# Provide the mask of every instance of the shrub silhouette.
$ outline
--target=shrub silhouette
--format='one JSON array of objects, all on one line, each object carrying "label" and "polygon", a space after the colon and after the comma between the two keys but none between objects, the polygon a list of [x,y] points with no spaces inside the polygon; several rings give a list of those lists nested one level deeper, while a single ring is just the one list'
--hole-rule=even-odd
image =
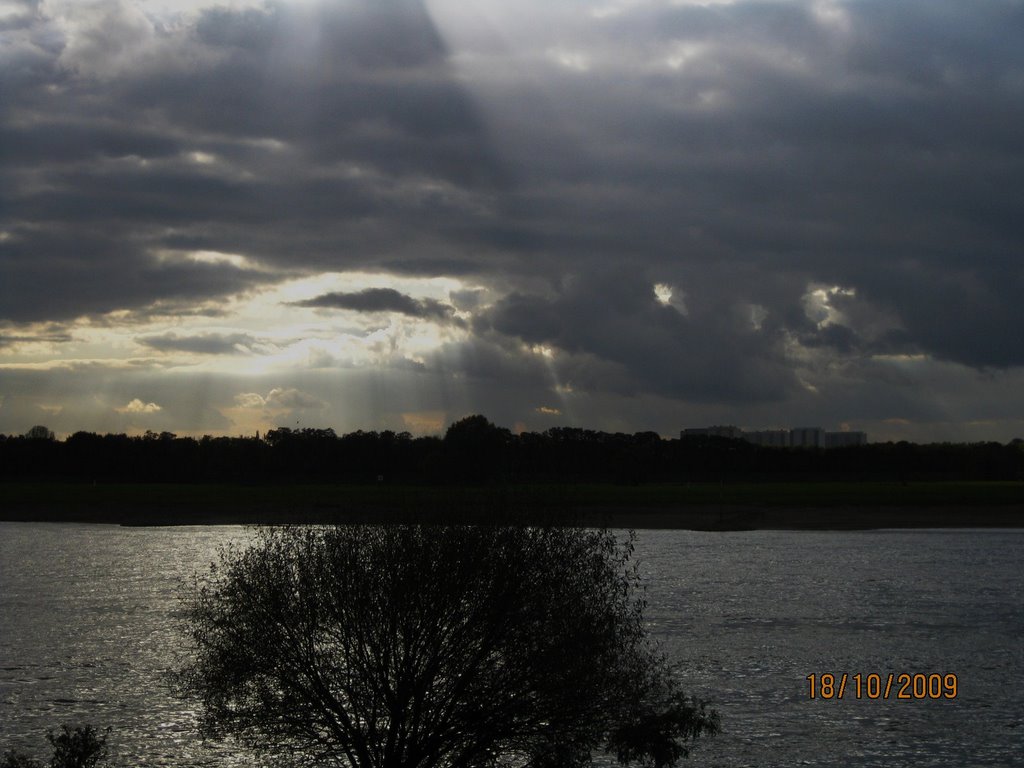
[{"label": "shrub silhouette", "polygon": [[[101,733],[90,725],[72,728],[63,725],[61,732],[55,736],[53,732],[47,733],[47,739],[54,751],[47,768],[94,768],[105,764],[108,754],[107,740],[110,729]],[[44,764],[22,753],[11,750],[4,754],[0,761],[0,768],[44,768]]]}]

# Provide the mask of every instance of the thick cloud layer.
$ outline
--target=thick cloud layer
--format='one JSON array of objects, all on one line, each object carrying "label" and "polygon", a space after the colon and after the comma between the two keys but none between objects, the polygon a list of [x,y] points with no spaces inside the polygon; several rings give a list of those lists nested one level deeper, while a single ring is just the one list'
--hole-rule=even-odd
[{"label": "thick cloud layer", "polygon": [[[1008,420],[1023,404],[1012,386],[1024,364],[1024,217],[1024,4],[1011,0],[972,4],[938,1],[741,0],[733,3],[611,2],[454,3],[449,0],[236,3],[231,8],[190,0],[173,13],[148,0],[6,0],[0,8],[0,360],[0,427],[29,419],[20,370],[51,368],[73,358],[160,360],[279,354],[286,342],[265,343],[281,323],[347,346],[357,335],[328,326],[327,311],[392,314],[421,325],[366,331],[367,363],[379,388],[421,399],[390,410],[458,415],[488,408],[512,422],[543,426],[543,414],[673,432],[684,422],[716,419],[758,426],[816,419],[826,425],[961,424],[933,434],[973,434],[967,424]],[[375,275],[396,287],[333,288],[282,297],[264,328],[236,314],[245,301],[321,274]],[[292,367],[234,392],[302,391],[302,369],[341,357],[327,348],[291,355]],[[137,345],[114,355],[99,342],[70,351],[85,329],[117,326]],[[449,295],[414,295],[396,281],[458,280]],[[215,419],[193,421],[222,429],[235,396],[225,390]],[[316,400],[342,430],[347,419],[321,391]],[[456,338],[433,326],[463,329]]]},{"label": "thick cloud layer", "polygon": [[294,303],[296,306],[345,309],[361,312],[394,312],[420,318],[433,317],[444,317],[451,313],[451,308],[436,300],[428,299],[417,300],[396,290],[388,288],[369,288],[356,292],[332,292]]}]

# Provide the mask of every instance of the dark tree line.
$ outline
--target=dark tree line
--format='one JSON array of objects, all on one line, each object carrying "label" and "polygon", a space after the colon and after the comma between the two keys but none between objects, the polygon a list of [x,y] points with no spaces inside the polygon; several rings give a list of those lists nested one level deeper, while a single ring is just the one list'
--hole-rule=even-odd
[{"label": "dark tree line", "polygon": [[477,414],[453,423],[443,437],[414,437],[406,432],[355,432],[337,436],[332,429],[274,429],[259,437],[180,437],[168,432],[132,436],[78,432],[59,442],[42,426],[26,436],[0,436],[0,478],[106,482],[252,482],[399,483],[418,484],[610,482],[628,484],[660,482],[724,482],[780,480],[1024,480],[1024,441],[938,444],[880,443],[833,449],[767,448],[728,438],[705,437],[665,440],[654,432],[616,433],[565,427],[517,435]]}]

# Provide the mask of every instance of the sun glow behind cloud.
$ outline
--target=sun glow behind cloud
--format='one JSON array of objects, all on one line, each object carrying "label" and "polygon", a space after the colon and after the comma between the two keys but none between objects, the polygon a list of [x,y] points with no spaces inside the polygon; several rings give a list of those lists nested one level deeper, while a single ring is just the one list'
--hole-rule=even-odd
[{"label": "sun glow behind cloud", "polygon": [[[117,312],[104,319],[83,319],[64,326],[64,338],[49,341],[37,325],[21,329],[23,341],[13,342],[0,353],[3,367],[51,364],[70,359],[105,361],[124,360],[155,351],[173,368],[188,367],[207,372],[262,373],[278,368],[311,366],[319,354],[323,363],[328,355],[347,367],[374,364],[396,357],[420,357],[448,341],[465,338],[463,323],[428,317],[408,317],[385,311],[364,311],[296,306],[298,302],[333,292],[352,292],[384,286],[415,298],[426,298],[449,306],[451,293],[473,289],[455,278],[400,278],[379,274],[329,272],[285,281],[269,288],[237,296],[221,305],[217,317],[184,314],[176,317],[160,316],[141,322],[137,314],[128,314],[121,323]],[[195,254],[196,260],[222,260],[242,264],[246,258],[234,254]],[[240,342],[217,350],[210,342],[216,338],[227,340],[237,336]],[[467,314],[451,307],[453,319]],[[201,348],[205,338],[210,349]]]},{"label": "sun glow behind cloud", "polygon": [[[123,396],[125,383],[113,391],[65,398],[65,414],[83,428],[94,422],[137,434],[149,429],[189,433],[190,427],[181,422],[181,406],[169,410],[161,404],[165,397],[138,393],[152,390],[154,373],[173,381],[201,382],[215,376],[236,392],[216,395],[193,383],[192,408],[209,414],[200,433],[250,434],[297,421],[309,424],[346,422],[436,433],[448,415],[435,409],[415,410],[420,401],[426,407],[437,398],[413,390],[395,403],[402,412],[387,418],[396,374],[414,386],[417,372],[431,360],[452,398],[461,399],[459,376],[445,377],[443,347],[467,340],[472,313],[453,294],[474,296],[474,311],[487,308],[478,302],[487,290],[455,278],[418,278],[366,272],[327,272],[288,279],[274,285],[237,295],[207,314],[155,315],[148,318],[137,312],[114,312],[100,318],[82,318],[57,328],[39,323],[4,329],[5,342],[0,348],[0,373],[92,372],[96,377],[121,372],[142,383]],[[334,293],[348,295],[383,287],[440,310],[421,317],[398,312],[299,306],[299,302]],[[245,256],[206,253],[189,256],[196,260],[248,265]],[[40,419],[58,414],[45,391],[30,396],[39,400]],[[330,398],[308,392],[309,388],[332,393]],[[283,383],[306,381],[305,389]],[[174,398],[190,396],[176,391]]]},{"label": "sun glow behind cloud", "polygon": [[[474,286],[452,278],[404,278],[365,272],[330,272],[285,280],[277,285],[239,295],[221,305],[216,315],[157,316],[141,321],[137,313],[114,313],[102,319],[84,319],[66,324],[59,332],[38,325],[22,327],[0,351],[0,371],[92,370],[97,371],[162,371],[167,375],[230,377],[239,381],[233,401],[218,407],[231,433],[265,430],[296,414],[325,414],[329,403],[292,386],[257,390],[271,381],[329,374],[340,385],[361,371],[413,370],[444,345],[466,339],[468,311],[455,309],[451,294],[476,290]],[[387,311],[366,311],[296,306],[296,302],[335,292],[352,293],[385,286],[417,300],[430,300],[452,311],[446,315],[415,317]],[[103,407],[121,416],[128,431],[140,432],[169,416],[157,402],[136,396],[115,403],[101,393],[96,401],[79,403],[78,409],[92,412]],[[248,260],[234,254],[196,254],[192,258],[242,265]],[[438,422],[437,414],[408,413],[408,424],[420,427]]]}]

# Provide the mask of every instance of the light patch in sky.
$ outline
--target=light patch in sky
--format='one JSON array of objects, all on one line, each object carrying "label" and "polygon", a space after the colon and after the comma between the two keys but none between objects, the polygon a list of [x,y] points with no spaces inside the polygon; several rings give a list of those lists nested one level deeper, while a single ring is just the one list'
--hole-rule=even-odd
[{"label": "light patch in sky", "polygon": [[443,433],[447,415],[441,411],[419,411],[417,412],[405,412],[401,414],[401,419],[407,430],[414,434],[423,435],[434,435]]},{"label": "light patch in sky", "polygon": [[803,305],[806,316],[816,324],[819,329],[832,324],[846,324],[846,319],[843,313],[832,304],[836,297],[841,296],[852,297],[856,295],[855,289],[838,286],[815,286],[811,285],[803,298]]},{"label": "light patch in sky", "polygon": [[839,33],[849,33],[851,26],[849,14],[836,0],[819,0],[811,5],[811,9],[815,18],[822,26]]},{"label": "light patch in sky", "polygon": [[685,301],[686,297],[685,293],[677,287],[666,283],[656,283],[653,287],[653,291],[656,301],[663,306],[669,306],[674,308],[681,314],[685,316],[688,315],[688,309]]},{"label": "light patch in sky", "polygon": [[677,7],[692,6],[701,7],[728,6],[736,4],[737,0],[669,0],[669,5]]},{"label": "light patch in sky", "polygon": [[684,68],[689,64],[706,54],[709,49],[707,45],[699,43],[678,41],[674,44],[671,51],[664,60],[665,65],[671,70],[678,71]]},{"label": "light patch in sky", "polygon": [[569,70],[580,73],[584,73],[589,71],[591,67],[591,62],[589,57],[585,54],[581,52],[560,48],[553,48],[548,50],[547,54],[549,58],[561,66]]},{"label": "light patch in sky", "polygon": [[134,398],[125,405],[114,409],[116,412],[124,414],[146,414],[155,413],[161,411],[162,407],[156,403],[152,402],[144,402],[138,398]]},{"label": "light patch in sky", "polygon": [[199,165],[211,165],[216,163],[218,159],[216,155],[201,151],[192,151],[187,154],[187,158],[192,162]]},{"label": "light patch in sky", "polygon": [[820,394],[818,387],[798,372],[796,376],[798,382],[806,391],[814,395]]},{"label": "light patch in sky", "polygon": [[21,3],[11,2],[8,0],[0,0],[0,21],[19,16],[25,11],[25,7]]},{"label": "light patch in sky", "polygon": [[654,295],[657,301],[663,305],[667,306],[671,304],[673,293],[672,287],[663,283],[658,283],[653,286]]},{"label": "light patch in sky", "polygon": [[211,3],[211,0],[136,0],[137,4],[146,14],[161,18],[171,18],[184,13],[194,13],[214,5],[225,9],[238,11],[248,8],[260,8],[266,6],[266,0],[219,0],[215,3]]},{"label": "light patch in sky", "polygon": [[430,318],[415,318],[392,312],[363,312],[332,308],[295,306],[296,302],[308,300],[331,293],[354,293],[373,288],[390,288],[413,298],[449,302],[450,294],[473,288],[454,278],[407,278],[367,273],[327,273],[291,280],[250,297],[233,314],[237,324],[248,330],[261,331],[278,342],[280,349],[277,353],[248,359],[242,367],[243,372],[257,374],[292,368],[355,367],[368,364],[385,364],[393,359],[421,357],[449,341],[465,339],[469,334],[464,328]]},{"label": "light patch in sky", "polygon": [[263,407],[266,402],[266,398],[257,393],[253,393],[242,393],[235,396],[235,401],[240,408],[256,408]]},{"label": "light patch in sky", "polygon": [[877,354],[872,356],[873,360],[892,363],[899,365],[904,365],[925,364],[930,362],[929,356],[922,354]]},{"label": "light patch in sky", "polygon": [[62,66],[87,77],[107,78],[136,68],[142,58],[152,55],[151,43],[155,35],[154,23],[136,4],[122,0],[118,2],[69,2],[65,0],[51,0],[44,5],[45,12],[59,24],[66,40],[58,61]]},{"label": "light patch in sky", "polygon": [[247,257],[241,254],[227,253],[209,250],[182,250],[160,249],[153,252],[156,260],[161,263],[195,263],[215,265],[221,265],[226,264],[239,269],[249,270],[258,269],[258,266]]},{"label": "light patch in sky", "polygon": [[219,412],[231,422],[233,432],[241,434],[251,434],[273,428],[284,420],[289,420],[298,417],[296,426],[301,427],[303,417],[317,418],[329,406],[324,401],[295,387],[274,387],[265,396],[255,392],[248,392],[235,395],[235,407],[222,407]]},{"label": "light patch in sky", "polygon": [[752,327],[756,330],[760,330],[769,313],[767,309],[761,305],[757,304],[751,304],[749,307],[749,316]]},{"label": "light patch in sky", "polygon": [[[431,300],[452,306],[452,295],[482,295],[483,289],[454,278],[399,277],[375,273],[322,273],[285,281],[264,290],[253,291],[221,302],[217,316],[158,314],[148,317],[121,311],[96,319],[84,318],[69,324],[57,335],[41,323],[5,329],[2,335],[17,339],[0,348],[1,368],[49,370],[86,365],[111,368],[160,366],[166,370],[256,376],[279,372],[328,368],[386,367],[400,361],[420,362],[444,344],[468,339],[470,311],[452,312],[451,317],[415,317],[387,311],[363,312],[335,308],[299,307],[293,303],[332,293],[353,293],[372,288],[390,288],[417,300]],[[155,254],[160,261],[187,261],[245,269],[255,266],[245,255],[212,251],[162,251]]]}]

